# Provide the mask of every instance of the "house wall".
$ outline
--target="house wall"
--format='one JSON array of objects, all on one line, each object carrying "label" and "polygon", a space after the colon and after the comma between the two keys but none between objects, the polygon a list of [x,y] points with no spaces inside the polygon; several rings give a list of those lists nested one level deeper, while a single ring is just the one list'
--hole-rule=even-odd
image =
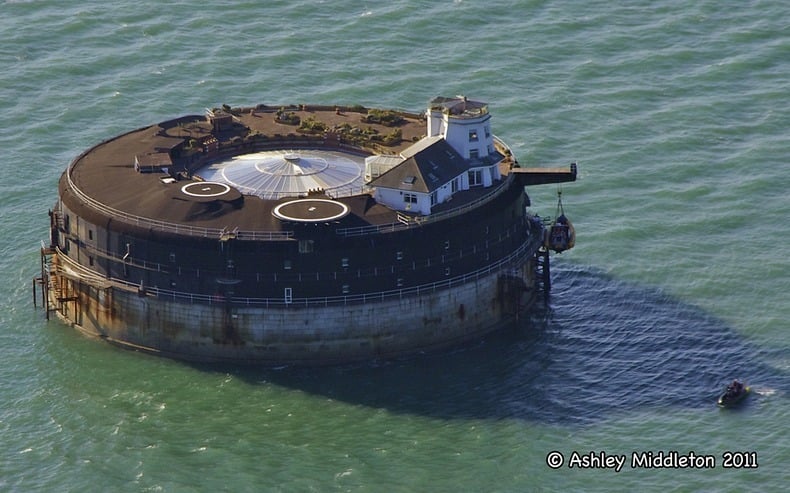
[{"label": "house wall", "polygon": [[[395,210],[413,213],[418,213],[424,215],[429,215],[431,211],[430,195],[416,192],[407,192],[399,190],[383,188],[380,187],[376,189],[374,197],[376,201],[389,207]],[[404,200],[404,193],[410,193],[416,195],[417,199],[417,203],[406,203]]]}]

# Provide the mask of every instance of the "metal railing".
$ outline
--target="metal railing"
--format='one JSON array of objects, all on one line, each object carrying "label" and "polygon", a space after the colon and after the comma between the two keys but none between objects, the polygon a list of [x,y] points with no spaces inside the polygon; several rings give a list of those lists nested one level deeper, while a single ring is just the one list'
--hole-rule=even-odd
[{"label": "metal railing", "polygon": [[509,175],[503,180],[487,194],[463,205],[443,212],[433,213],[427,216],[410,216],[398,213],[397,218],[397,222],[378,225],[363,226],[347,228],[338,228],[335,232],[339,235],[347,237],[358,236],[375,233],[398,231],[461,215],[471,210],[481,206],[489,202],[495,198],[507,188],[513,179],[513,175]]},{"label": "metal railing", "polygon": [[211,305],[216,304],[265,308],[274,307],[316,307],[371,303],[422,295],[462,285],[498,272],[505,272],[522,263],[537,250],[542,242],[542,235],[531,231],[525,242],[507,256],[480,269],[457,276],[408,288],[339,296],[292,298],[287,301],[285,297],[271,298],[247,297],[229,297],[192,293],[156,287],[150,287],[113,277],[102,277],[95,272],[76,262],[58,248],[58,256],[62,263],[67,264],[73,272],[78,273],[87,281],[120,288],[129,291],[137,291],[142,294],[176,302]]},{"label": "metal railing", "polygon": [[[214,228],[194,226],[159,220],[140,216],[116,209],[100,202],[83,192],[72,179],[71,173],[78,162],[86,155],[97,147],[139,129],[104,141],[96,146],[84,151],[69,164],[66,173],[67,182],[71,191],[84,203],[98,211],[120,221],[140,227],[150,228],[169,233],[207,238],[219,238],[225,236],[230,232],[227,228]],[[504,180],[489,193],[462,206],[426,216],[414,217],[398,214],[397,222],[386,224],[337,229],[336,234],[347,237],[386,232],[391,232],[416,227],[432,222],[457,216],[486,203],[496,197],[513,179],[513,175],[509,174]],[[294,231],[276,231],[240,230],[238,228],[232,231],[233,237],[240,240],[255,241],[279,241],[291,239],[294,235]],[[496,146],[506,151],[507,159],[511,159],[510,148],[499,137],[493,136]],[[332,195],[334,198],[351,195],[356,190],[335,190]],[[371,189],[364,185],[359,188],[359,193],[368,193]]]},{"label": "metal railing", "polygon": [[[348,237],[379,233],[399,231],[460,215],[483,205],[492,200],[505,190],[510,185],[514,178],[514,174],[508,174],[506,178],[485,195],[455,208],[443,212],[433,213],[427,216],[412,216],[400,213],[397,214],[397,222],[383,224],[345,228],[337,228],[336,233],[342,236]],[[493,135],[495,143],[503,152],[506,156],[506,160],[512,161],[512,152],[505,142]]]},{"label": "metal railing", "polygon": [[[71,174],[72,169],[84,154],[84,152],[70,164],[66,174],[68,184],[73,194],[86,204],[98,211],[111,217],[136,226],[150,228],[170,233],[208,238],[219,238],[230,231],[226,228],[214,228],[200,227],[164,221],[139,216],[110,207],[94,199],[81,191],[72,179]],[[293,231],[267,231],[245,230],[233,230],[234,237],[241,240],[267,241],[284,240],[291,239],[294,235]]]}]

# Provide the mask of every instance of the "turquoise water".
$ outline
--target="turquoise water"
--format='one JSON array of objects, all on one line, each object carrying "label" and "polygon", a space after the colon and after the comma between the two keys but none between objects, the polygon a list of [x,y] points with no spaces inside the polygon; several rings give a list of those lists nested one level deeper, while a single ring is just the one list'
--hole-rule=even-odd
[{"label": "turquoise water", "polygon": [[[626,2],[517,1],[373,2],[141,2],[0,1],[0,100],[4,111],[0,134],[4,178],[0,202],[0,491],[784,491],[789,482],[790,315],[788,157],[790,149],[790,7],[779,1]],[[76,334],[32,307],[31,280],[38,272],[38,243],[48,235],[47,211],[56,199],[58,178],[69,161],[85,148],[123,131],[213,106],[294,103],[359,104],[421,111],[433,96],[457,94],[489,102],[496,134],[512,146],[522,164],[552,166],[579,161],[581,180],[563,186],[563,203],[578,232],[577,248],[553,258],[554,289],[547,309],[476,344],[448,352],[383,363],[326,369],[199,367],[119,350]],[[631,468],[632,452],[714,455],[715,469]],[[747,380],[756,390],[739,410],[724,411],[714,405],[720,387],[735,376]],[[569,468],[573,452],[628,456],[623,470]],[[534,211],[551,216],[556,206],[556,186],[530,189]],[[724,469],[726,451],[756,452],[758,468]],[[546,466],[552,450],[566,457],[559,470]]]}]

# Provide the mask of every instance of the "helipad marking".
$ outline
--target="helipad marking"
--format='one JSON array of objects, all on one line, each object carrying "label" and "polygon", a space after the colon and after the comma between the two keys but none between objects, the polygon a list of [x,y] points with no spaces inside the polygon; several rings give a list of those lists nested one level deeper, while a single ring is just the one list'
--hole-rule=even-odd
[{"label": "helipad marking", "polygon": [[[226,184],[215,182],[201,182],[197,183],[191,183],[184,185],[181,189],[182,193],[190,196],[203,198],[210,197],[217,197],[225,194],[230,191],[230,187]],[[190,191],[190,189],[200,187],[197,191]],[[213,192],[212,190],[218,190]]]},{"label": "helipad marking", "polygon": [[[336,220],[343,217],[351,211],[348,206],[340,202],[326,199],[300,199],[290,201],[280,204],[274,208],[272,212],[274,216],[282,220],[298,222],[320,222]],[[285,208],[297,206],[306,203],[312,203],[317,205],[309,205],[305,211],[312,213],[318,212],[321,204],[326,204],[328,209],[339,210],[339,212],[332,214],[314,217],[310,217],[290,215],[281,211]],[[324,211],[327,212],[334,212],[332,211]]]}]

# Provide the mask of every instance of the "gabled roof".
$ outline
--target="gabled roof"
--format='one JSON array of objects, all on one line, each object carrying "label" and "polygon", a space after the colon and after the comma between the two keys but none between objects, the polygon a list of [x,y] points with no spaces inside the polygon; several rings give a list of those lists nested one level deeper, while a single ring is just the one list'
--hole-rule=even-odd
[{"label": "gabled roof", "polygon": [[402,151],[400,154],[405,160],[423,151],[427,148],[433,145],[437,142],[445,139],[440,135],[425,137],[421,139]]},{"label": "gabled roof", "polygon": [[441,135],[423,139],[403,151],[401,155],[407,159],[371,182],[370,186],[426,193],[430,193],[444,185],[468,170],[468,165],[466,161]]}]

